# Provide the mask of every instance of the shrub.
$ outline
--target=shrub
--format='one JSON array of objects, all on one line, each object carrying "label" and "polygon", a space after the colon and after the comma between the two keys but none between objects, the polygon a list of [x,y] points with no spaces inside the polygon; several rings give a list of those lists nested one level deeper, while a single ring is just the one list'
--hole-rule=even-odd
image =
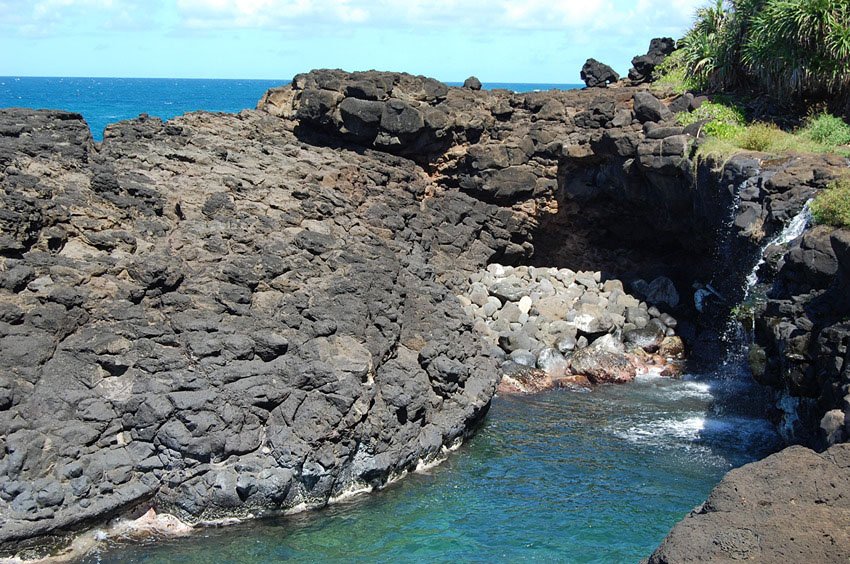
[{"label": "shrub", "polygon": [[705,102],[697,109],[690,113],[682,113],[678,115],[677,120],[682,126],[708,120],[702,129],[707,135],[721,139],[730,139],[735,137],[743,130],[745,122],[743,111],[734,105],[717,102]]},{"label": "shrub", "polygon": [[813,217],[817,223],[840,227],[850,227],[850,177],[845,177],[834,182],[824,190],[818,194],[812,202],[810,207]]},{"label": "shrub", "polygon": [[850,87],[850,2],[843,0],[711,0],[708,6],[698,10],[694,25],[680,41],[687,72],[700,87],[715,90],[732,89],[743,86],[754,86],[763,92],[798,99],[836,100],[836,95],[846,94]]},{"label": "shrub", "polygon": [[682,58],[688,70],[687,74],[699,89],[710,89],[715,86],[721,86],[728,82],[733,69],[732,63],[737,44],[733,39],[737,34],[738,23],[735,12],[726,7],[724,0],[713,0],[709,5],[698,10],[694,25],[679,42]]},{"label": "shrub", "polygon": [[841,119],[827,113],[822,113],[817,115],[810,117],[800,132],[800,134],[817,143],[829,146],[836,147],[850,144],[850,125]]},{"label": "shrub", "polygon": [[788,135],[774,124],[762,123],[756,123],[743,129],[736,137],[736,144],[743,149],[752,151],[767,152],[772,149]]},{"label": "shrub", "polygon": [[684,51],[680,48],[664,58],[661,64],[656,67],[653,72],[653,88],[668,89],[678,94],[682,94],[689,90],[697,89],[699,85],[689,78],[688,70],[683,57]]},{"label": "shrub", "polygon": [[[759,79],[763,87],[780,93],[821,97],[837,93],[850,86],[850,4],[845,0],[768,0],[757,2],[764,5],[753,11],[747,35],[743,45],[742,60],[750,73]],[[752,4],[756,0],[746,0]]]}]

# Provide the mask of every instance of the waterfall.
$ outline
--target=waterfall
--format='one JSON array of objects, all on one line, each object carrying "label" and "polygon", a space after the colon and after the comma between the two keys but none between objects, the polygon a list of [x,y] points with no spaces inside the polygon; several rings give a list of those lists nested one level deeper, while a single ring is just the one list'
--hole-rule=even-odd
[{"label": "waterfall", "polygon": [[[780,436],[787,436],[787,431],[782,425],[793,426],[797,406],[790,400],[778,405],[774,391],[757,383],[752,377],[749,364],[749,349],[754,321],[755,304],[761,296],[756,290],[759,285],[759,272],[767,261],[764,254],[772,246],[786,246],[801,235],[812,221],[808,202],[781,230],[754,249],[736,231],[734,221],[741,207],[740,193],[760,181],[756,174],[740,184],[730,207],[730,215],[721,228],[717,246],[718,264],[712,282],[723,287],[721,291],[729,306],[736,304],[728,317],[719,321],[723,324],[719,337],[724,346],[720,361],[712,373],[701,377],[710,383],[714,399],[710,413],[759,426],[756,422],[766,422],[766,413],[778,414],[781,421],[780,428],[759,436],[764,447],[781,445]],[[778,407],[782,413],[775,413]]]},{"label": "waterfall", "polygon": [[[746,356],[751,335],[743,324],[744,313],[750,312],[750,322],[754,323],[755,304],[762,296],[755,291],[759,283],[759,272],[767,260],[764,253],[771,247],[785,247],[803,234],[812,221],[810,208],[811,199],[806,202],[801,210],[785,225],[781,231],[760,247],[758,260],[746,278],[743,297],[737,308],[738,314],[732,316],[727,327],[727,338],[734,334],[731,341],[738,345],[730,349],[726,364],[737,362],[739,366],[747,365]],[[801,400],[784,393],[771,391],[772,403],[779,412],[778,432],[785,442],[789,442],[795,433],[795,429],[800,423],[798,412],[801,406]]]},{"label": "waterfall", "polygon": [[[810,199],[806,202],[801,210],[784,226],[782,230],[764,244],[760,245],[756,260],[754,265],[743,281],[743,285],[740,289],[740,299],[732,310],[732,314],[726,324],[722,337],[725,342],[732,344],[728,353],[733,355],[742,353],[746,347],[747,333],[746,329],[741,322],[747,317],[747,313],[754,314],[757,304],[764,296],[754,291],[759,283],[759,272],[766,262],[765,252],[770,248],[778,246],[784,247],[802,235],[805,230],[811,223]],[[747,320],[752,324],[755,320],[751,317]]]},{"label": "waterfall", "polygon": [[812,216],[810,209],[811,198],[805,204],[800,212],[791,219],[785,226],[782,231],[761,248],[759,259],[746,279],[745,301],[748,298],[751,291],[758,282],[758,272],[766,261],[764,254],[765,250],[773,246],[784,246],[801,236],[807,227],[811,224]]}]

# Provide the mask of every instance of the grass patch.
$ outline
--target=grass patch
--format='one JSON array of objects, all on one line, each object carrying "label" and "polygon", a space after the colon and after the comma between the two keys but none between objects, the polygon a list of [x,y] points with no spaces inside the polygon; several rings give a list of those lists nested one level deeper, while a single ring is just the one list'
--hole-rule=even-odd
[{"label": "grass patch", "polygon": [[793,152],[800,153],[834,153],[850,158],[850,126],[840,118],[824,113],[810,117],[802,127],[792,132],[784,131],[775,124],[761,122],[747,123],[743,111],[740,107],[717,98],[714,101],[705,103],[694,112],[678,114],[677,120],[680,125],[688,125],[703,122],[702,131],[708,136],[701,144],[698,153],[704,156],[712,156],[720,160],[724,160],[740,151],[755,151],[779,155]]},{"label": "grass patch", "polygon": [[685,126],[704,121],[705,123],[701,129],[707,136],[719,139],[733,139],[743,131],[746,122],[743,111],[737,106],[716,101],[704,103],[694,111],[689,113],[680,113],[677,117],[678,124]]},{"label": "grass patch", "polygon": [[665,57],[661,64],[657,66],[653,72],[653,78],[652,85],[653,89],[668,90],[678,94],[683,94],[688,91],[695,90],[698,86],[689,76],[688,70],[683,57],[683,51],[678,50]]},{"label": "grass patch", "polygon": [[850,125],[845,122],[840,118],[826,113],[822,113],[810,117],[800,131],[800,134],[813,142],[824,145],[837,147],[850,145]]},{"label": "grass patch", "polygon": [[844,177],[832,183],[815,197],[810,206],[814,220],[819,224],[823,224],[838,227],[850,228],[850,177]]},{"label": "grass patch", "polygon": [[745,127],[735,137],[736,142],[742,149],[761,152],[768,152],[778,144],[785,142],[788,134],[782,131],[779,127],[774,124],[766,123],[755,123]]}]

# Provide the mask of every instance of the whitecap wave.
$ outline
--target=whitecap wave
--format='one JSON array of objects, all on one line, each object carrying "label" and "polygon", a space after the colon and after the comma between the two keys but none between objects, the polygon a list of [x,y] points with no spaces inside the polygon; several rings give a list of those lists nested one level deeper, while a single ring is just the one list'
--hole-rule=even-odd
[{"label": "whitecap wave", "polygon": [[707,402],[713,399],[711,384],[706,382],[688,381],[682,381],[679,385],[673,386],[669,386],[663,390],[663,396],[668,399],[672,400],[691,399],[699,399]]},{"label": "whitecap wave", "polygon": [[692,442],[696,440],[705,426],[706,419],[697,415],[685,418],[668,418],[642,422],[624,429],[614,431],[615,435],[635,444],[657,446],[671,446],[680,444],[684,442]]}]

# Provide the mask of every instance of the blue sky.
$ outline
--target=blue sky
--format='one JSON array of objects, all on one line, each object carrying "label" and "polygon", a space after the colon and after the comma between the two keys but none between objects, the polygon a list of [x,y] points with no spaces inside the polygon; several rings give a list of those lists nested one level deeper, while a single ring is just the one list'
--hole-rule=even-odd
[{"label": "blue sky", "polygon": [[588,57],[595,57],[625,74],[632,56],[645,51],[652,36],[681,36],[691,22],[695,10],[707,0],[355,0],[0,0],[0,76],[71,76],[289,79],[298,72],[327,67],[349,70],[396,70],[427,75],[446,81],[460,81],[472,74],[487,82],[579,83],[579,68]]}]

